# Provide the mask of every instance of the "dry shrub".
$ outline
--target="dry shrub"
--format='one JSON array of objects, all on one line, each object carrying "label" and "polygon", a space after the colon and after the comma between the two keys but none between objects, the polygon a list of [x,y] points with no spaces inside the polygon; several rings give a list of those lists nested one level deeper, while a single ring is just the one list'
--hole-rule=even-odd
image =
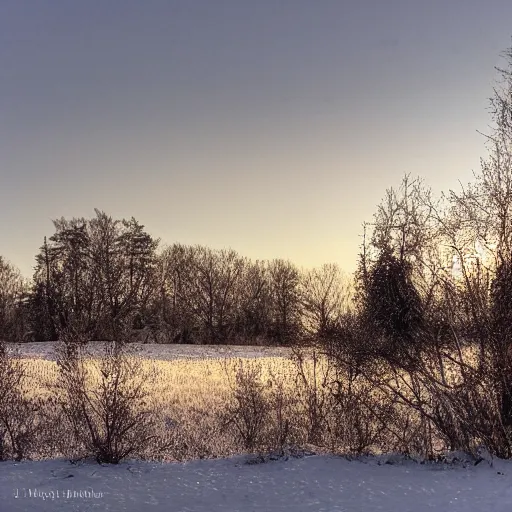
[{"label": "dry shrub", "polygon": [[380,393],[374,385],[363,378],[353,378],[352,374],[347,373],[338,377],[332,392],[332,406],[336,419],[335,427],[332,431],[336,450],[355,454],[366,454],[376,450],[380,451],[389,438],[390,426],[393,417],[396,413],[395,403],[387,395]]},{"label": "dry shrub", "polygon": [[[337,347],[328,354],[337,371],[337,391],[334,396],[340,422],[337,437],[349,441],[346,449],[353,451],[366,451],[372,447],[380,451],[397,451],[430,459],[439,457],[443,452],[457,450],[476,455],[481,446],[485,446],[490,453],[502,457],[510,457],[510,433],[502,420],[499,388],[494,385],[494,373],[479,364],[472,348],[461,347],[456,336],[448,337],[443,347],[425,343],[423,350],[411,351],[400,360],[388,358],[372,351],[372,343],[366,331],[359,326],[359,331],[353,329],[346,343],[340,340]],[[369,347],[363,354],[360,347]]]},{"label": "dry shrub", "polygon": [[0,460],[13,459],[19,461],[25,458],[30,458],[42,433],[44,424],[41,415],[38,414],[42,406],[41,400],[37,397],[29,397],[27,391],[26,374],[22,361],[13,354],[9,354],[4,344],[0,342]]},{"label": "dry shrub", "polygon": [[424,415],[429,418],[435,429],[436,436],[440,439],[447,450],[459,450],[473,455],[477,455],[479,448],[484,445],[491,453],[500,457],[509,458],[511,454],[511,438],[509,429],[503,423],[500,407],[499,394],[495,392],[493,384],[485,375],[476,373],[470,378],[465,378],[461,383],[448,386],[433,385],[428,382],[431,399],[431,407],[424,411]]},{"label": "dry shrub", "polygon": [[252,453],[271,454],[278,457],[293,453],[302,436],[300,430],[301,426],[298,420],[297,407],[298,403],[290,382],[282,375],[278,374],[271,369],[264,369],[259,361],[237,361],[225,362],[225,369],[226,377],[230,387],[230,395],[229,400],[221,414],[224,428],[232,432],[235,441],[245,450]]},{"label": "dry shrub", "polygon": [[146,370],[139,358],[132,357],[119,344],[106,344],[104,354],[98,359],[87,358],[82,346],[76,345],[64,347],[58,360],[59,374],[55,388],[55,401],[62,413],[71,433],[71,457],[76,458],[94,456],[98,463],[117,463],[130,456],[144,457],[161,453],[170,446],[162,436],[161,419],[152,400],[152,386],[155,382],[156,373]]},{"label": "dry shrub", "polygon": [[424,456],[431,444],[425,437],[430,431],[419,408],[405,400],[417,389],[403,378],[404,371],[395,367],[394,363],[388,361],[374,349],[381,344],[361,322],[348,318],[340,327],[340,332],[324,349],[329,364],[334,370],[335,377],[330,382],[332,424],[329,428],[331,439],[330,450],[357,454],[375,452],[387,452],[391,451]]},{"label": "dry shrub", "polygon": [[269,419],[270,427],[269,434],[267,440],[267,450],[276,453],[280,456],[284,456],[289,450],[299,442],[300,434],[296,420],[294,420],[293,414],[296,407],[296,401],[287,384],[283,377],[270,372],[270,376],[268,394],[268,399],[270,407],[270,415]]},{"label": "dry shrub", "polygon": [[197,409],[192,406],[185,410],[167,408],[168,413],[165,421],[168,438],[172,444],[167,453],[167,459],[172,460],[182,461],[193,459],[203,459],[233,455],[238,452],[234,449],[235,441],[231,432],[225,430],[223,411],[219,410]]},{"label": "dry shrub", "polygon": [[224,426],[233,430],[237,439],[246,451],[253,452],[263,448],[266,431],[269,422],[270,406],[266,386],[262,380],[262,366],[256,363],[251,364],[238,361],[238,366],[235,370],[233,379],[228,367],[226,367],[226,376],[229,380],[231,391],[231,396],[224,412]]},{"label": "dry shrub", "polygon": [[379,451],[386,445],[399,446],[398,437],[403,442],[403,425],[398,425],[399,404],[395,396],[381,388],[352,367],[334,361],[319,351],[314,350],[293,350],[291,375],[265,374],[260,362],[236,362],[226,369],[226,377],[230,382],[231,396],[224,412],[224,423],[233,433],[238,443],[249,452],[276,452],[283,455],[293,447],[310,445],[338,452],[358,454]]},{"label": "dry shrub", "polygon": [[295,366],[295,381],[294,392],[297,399],[296,409],[301,413],[305,437],[304,442],[320,447],[325,447],[332,451],[347,453],[365,453],[378,448],[382,445],[386,436],[390,419],[395,412],[393,402],[365,377],[352,362],[348,365],[343,358],[335,359],[322,350],[314,348],[307,350],[294,350],[292,359]]}]

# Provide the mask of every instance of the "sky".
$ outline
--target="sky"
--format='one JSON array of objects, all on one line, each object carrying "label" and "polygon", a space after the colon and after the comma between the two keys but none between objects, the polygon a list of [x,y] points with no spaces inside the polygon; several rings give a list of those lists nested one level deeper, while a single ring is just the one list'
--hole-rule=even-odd
[{"label": "sky", "polygon": [[389,186],[398,187],[404,173],[422,177],[435,192],[454,189],[470,180],[486,153],[484,137],[477,131],[489,132],[488,99],[497,78],[494,66],[505,63],[499,55],[512,44],[512,4],[511,0],[166,0],[47,0],[0,0],[0,253],[29,277],[44,237],[54,234],[52,218],[93,217],[95,207],[118,219],[134,217],[163,244],[201,244],[218,249],[230,247],[253,259],[285,258],[307,268],[333,261],[349,272],[355,269],[363,222],[370,220]]}]

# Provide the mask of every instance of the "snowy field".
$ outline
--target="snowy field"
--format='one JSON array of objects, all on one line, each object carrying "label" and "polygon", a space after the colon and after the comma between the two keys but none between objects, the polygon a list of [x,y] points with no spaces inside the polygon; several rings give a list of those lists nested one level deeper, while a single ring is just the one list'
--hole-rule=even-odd
[{"label": "snowy field", "polygon": [[76,466],[63,461],[27,462],[20,463],[0,462],[0,512],[100,511],[138,512],[152,510],[166,512],[250,512],[262,511],[361,512],[380,511],[393,512],[420,511],[509,512],[512,508],[512,464],[503,461],[483,462],[476,466],[423,465],[410,461],[386,464],[384,460],[375,458],[352,461],[330,456],[312,456],[304,458],[275,461],[259,464],[247,464],[243,457],[229,459],[170,464],[131,462],[109,467],[88,463]]},{"label": "snowy field", "polygon": [[[241,358],[274,357],[288,357],[291,353],[290,349],[279,347],[250,346],[195,345],[173,344],[151,344],[131,343],[127,346],[133,352],[148,359],[168,360],[183,359]],[[16,348],[21,356],[25,358],[55,360],[57,342],[34,342],[30,343],[14,344],[10,348]],[[100,342],[92,342],[87,345],[88,352],[100,354],[104,345]]]},{"label": "snowy field", "polygon": [[[249,465],[245,457],[162,464],[138,461],[124,462],[117,466],[101,466],[91,462],[74,465],[64,460],[50,460],[35,462],[0,462],[0,512],[49,511],[113,511],[136,512],[149,510],[178,512],[283,511],[339,512],[344,511],[364,512],[369,511],[403,512],[408,511],[458,511],[471,512],[512,511],[512,461],[484,461],[476,466],[471,462],[452,464],[421,464],[391,456],[350,461],[335,456],[316,455]],[[208,364],[211,370],[220,358],[282,358],[290,354],[286,349],[257,347],[230,347],[144,344],[131,346],[135,352],[147,359],[162,360],[164,365],[171,365],[177,380],[183,381],[177,389],[185,402],[193,404],[200,384],[207,387],[210,398],[222,388],[214,388],[216,375],[214,370],[209,380],[204,376],[199,380],[191,365]],[[31,343],[17,346],[22,356],[43,366],[55,364],[55,343]],[[195,382],[194,387],[177,371],[181,368]],[[211,409],[215,406],[206,402],[199,407]],[[101,344],[96,344],[91,350],[101,352]]]}]

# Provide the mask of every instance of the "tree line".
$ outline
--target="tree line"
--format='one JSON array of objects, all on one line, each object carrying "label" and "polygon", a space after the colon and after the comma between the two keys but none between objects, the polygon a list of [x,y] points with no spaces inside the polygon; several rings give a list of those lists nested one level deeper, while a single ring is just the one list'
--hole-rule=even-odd
[{"label": "tree line", "polygon": [[54,220],[54,235],[46,238],[37,255],[34,275],[30,282],[24,280],[14,266],[0,259],[0,337],[7,341],[42,341],[63,339],[140,341],[172,343],[237,343],[290,345],[307,335],[325,335],[350,307],[351,281],[336,264],[327,264],[311,270],[301,270],[289,261],[277,259],[272,261],[253,261],[232,250],[214,250],[207,247],[176,244],[159,249],[159,244],[135,218],[118,220],[97,209],[92,219],[76,218]]}]

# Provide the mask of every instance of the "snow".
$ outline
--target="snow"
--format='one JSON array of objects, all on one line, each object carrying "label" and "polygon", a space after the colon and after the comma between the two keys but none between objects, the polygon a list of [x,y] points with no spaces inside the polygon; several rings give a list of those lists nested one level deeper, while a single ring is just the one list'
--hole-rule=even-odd
[{"label": "snow", "polygon": [[[368,512],[375,511],[396,512],[449,511],[508,512],[512,510],[512,462],[486,458],[477,465],[463,454],[454,453],[446,457],[450,464],[422,464],[393,455],[364,458],[350,461],[336,456],[320,455],[249,464],[246,456],[214,460],[201,460],[184,463],[160,463],[128,460],[116,466],[99,465],[92,462],[73,464],[65,460],[13,462],[0,462],[0,512],[108,511],[131,512],[147,511],[206,512],[296,511],[327,512]],[[145,344],[134,346],[135,351],[146,357],[161,359],[189,358],[283,356],[283,350],[258,347],[225,347]],[[55,344],[49,343],[20,344],[21,354],[25,357],[55,358]]]},{"label": "snow", "polygon": [[183,463],[164,464],[135,461],[123,463],[117,466],[101,466],[91,462],[75,465],[63,460],[18,463],[0,462],[0,512],[42,511],[87,511],[91,510],[137,512],[146,510],[192,512],[306,511],[317,512],[358,511],[419,512],[428,510],[473,512],[510,511],[512,507],[512,463],[495,460],[492,467],[487,462],[465,468],[442,464],[419,464],[411,461],[389,464],[382,463],[382,459],[372,458],[352,461],[332,456],[314,456],[249,465],[242,456],[230,459],[206,460]]},{"label": "snow", "polygon": [[[251,346],[201,345],[169,344],[152,344],[130,343],[128,347],[130,351],[149,359],[167,360],[182,359],[229,358],[284,357],[288,357],[291,353],[290,349],[279,347]],[[20,356],[25,358],[55,360],[58,342],[31,342],[18,344],[8,344],[9,348],[17,351]],[[87,346],[88,353],[101,354],[104,344],[103,342],[90,342]]]}]

